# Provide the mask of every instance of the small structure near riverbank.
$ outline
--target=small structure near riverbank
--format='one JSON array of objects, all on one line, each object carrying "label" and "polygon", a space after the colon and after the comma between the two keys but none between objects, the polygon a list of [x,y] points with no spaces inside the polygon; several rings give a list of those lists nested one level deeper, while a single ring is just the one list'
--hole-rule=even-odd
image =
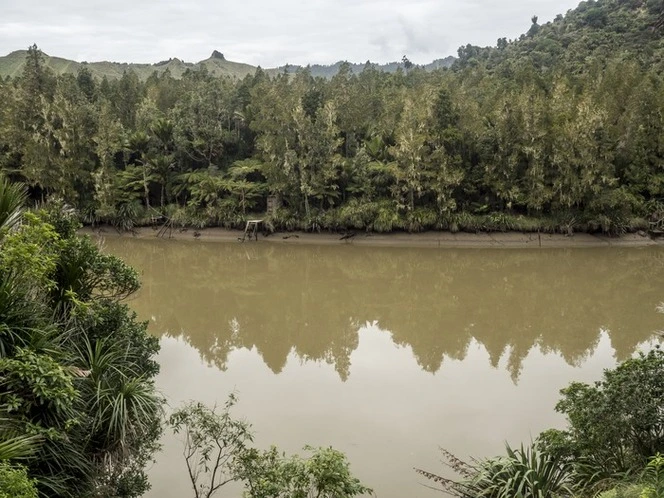
[{"label": "small structure near riverbank", "polygon": [[243,236],[239,241],[244,242],[248,234],[249,239],[250,241],[253,236],[257,242],[258,238],[258,230],[259,226],[263,223],[263,219],[258,219],[254,220],[247,220]]}]

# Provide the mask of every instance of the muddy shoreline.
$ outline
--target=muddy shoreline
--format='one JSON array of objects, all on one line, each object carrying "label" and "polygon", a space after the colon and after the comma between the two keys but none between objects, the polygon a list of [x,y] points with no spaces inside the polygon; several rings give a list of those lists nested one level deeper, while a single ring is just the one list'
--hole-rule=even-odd
[{"label": "muddy shoreline", "polygon": [[[581,233],[572,235],[511,232],[501,233],[457,233],[433,231],[413,234],[403,233],[377,234],[377,233],[352,232],[345,237],[341,234],[335,233],[276,232],[266,237],[259,233],[257,241],[247,239],[244,243],[260,243],[329,245],[346,244],[383,247],[498,248],[563,248],[586,247],[636,247],[658,245],[664,245],[663,239],[653,239],[646,235],[628,234],[618,237]],[[243,231],[218,228],[196,229],[175,229],[162,235],[163,240],[188,240],[200,242],[239,242],[243,236]],[[120,233],[111,226],[81,228],[80,232],[97,237],[102,236],[136,238],[157,238],[159,232],[157,228],[146,227],[138,228],[131,232]]]}]

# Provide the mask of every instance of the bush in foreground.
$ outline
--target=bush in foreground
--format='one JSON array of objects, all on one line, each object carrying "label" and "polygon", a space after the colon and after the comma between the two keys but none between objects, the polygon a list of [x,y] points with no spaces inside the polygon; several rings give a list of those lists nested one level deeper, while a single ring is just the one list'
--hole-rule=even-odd
[{"label": "bush in foreground", "polygon": [[568,426],[565,430],[552,429],[542,433],[530,447],[514,450],[507,444],[506,455],[487,459],[469,465],[443,449],[447,465],[459,474],[459,479],[449,479],[438,474],[418,469],[417,472],[440,485],[440,490],[461,498],[550,498],[580,496],[597,496],[600,492],[602,498],[664,498],[664,420],[664,353],[657,347],[604,372],[603,379],[593,384],[573,383],[561,391],[562,397],[555,409],[567,416]]},{"label": "bush in foreground", "polygon": [[175,411],[169,418],[169,424],[176,434],[184,435],[184,456],[195,498],[210,498],[225,485],[231,482],[241,482],[246,486],[244,495],[248,498],[350,498],[365,494],[372,494],[372,490],[361,483],[350,471],[350,466],[344,454],[332,448],[304,448],[312,454],[306,459],[296,455],[288,457],[274,448],[264,451],[250,447],[253,437],[249,423],[232,417],[230,412],[236,401],[236,396],[231,394],[221,410],[211,409],[198,402],[192,402]]}]

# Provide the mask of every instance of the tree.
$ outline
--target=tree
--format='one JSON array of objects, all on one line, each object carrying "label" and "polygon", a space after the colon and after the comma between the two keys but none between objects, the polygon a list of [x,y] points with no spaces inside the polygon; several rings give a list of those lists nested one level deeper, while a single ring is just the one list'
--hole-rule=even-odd
[{"label": "tree", "polygon": [[301,195],[299,173],[296,154],[294,150],[297,142],[297,134],[296,127],[293,117],[293,112],[297,107],[301,97],[298,92],[302,90],[290,86],[288,76],[280,75],[274,81],[268,80],[260,80],[251,90],[252,103],[248,110],[250,117],[250,126],[253,131],[258,134],[256,145],[260,155],[260,159],[265,163],[264,174],[268,184],[270,193],[282,196],[287,203],[295,207],[300,203]]},{"label": "tree", "polygon": [[232,417],[230,411],[237,401],[237,396],[231,394],[219,413],[215,407],[211,409],[199,403],[190,402],[174,412],[169,418],[169,424],[176,434],[182,433],[184,437],[184,457],[195,498],[209,498],[225,485],[233,481],[244,482],[246,489],[244,496],[251,498],[350,498],[364,494],[372,494],[372,490],[364,485],[350,473],[350,465],[343,454],[331,448],[304,448],[313,453],[309,458],[303,459],[297,456],[287,457],[274,448],[263,452],[247,445],[253,440],[250,424]]},{"label": "tree", "polygon": [[189,476],[196,498],[209,498],[223,486],[237,479],[240,462],[249,442],[253,439],[249,424],[231,417],[230,411],[238,399],[232,393],[223,406],[221,412],[217,414],[216,407],[210,409],[200,403],[191,403],[176,411],[169,418],[169,424],[176,434],[183,433],[184,439],[184,456]]},{"label": "tree", "polygon": [[93,173],[93,182],[94,218],[110,219],[115,215],[116,204],[119,200],[114,191],[114,187],[117,171],[116,158],[122,154],[125,137],[125,130],[117,118],[113,115],[111,103],[106,100],[101,100],[98,105],[98,125],[97,132],[93,139],[95,146],[95,154],[98,159],[99,165]]},{"label": "tree", "polygon": [[294,149],[299,179],[299,187],[304,199],[305,217],[310,217],[310,198],[315,198],[319,200],[322,208],[325,202],[332,204],[338,195],[338,187],[336,183],[340,158],[338,151],[342,141],[339,137],[339,131],[336,125],[336,111],[332,103],[326,103],[323,107],[319,108],[314,118],[308,117],[300,105],[293,112],[293,118],[297,139]]},{"label": "tree", "polygon": [[55,79],[51,71],[45,66],[43,55],[35,44],[28,49],[26,62],[19,80],[11,114],[11,118],[13,122],[10,141],[15,154],[20,158],[19,164],[21,176],[25,179],[27,184],[45,189],[49,187],[51,178],[49,171],[48,157],[53,155],[53,150],[47,137],[45,108],[52,102],[55,85]]},{"label": "tree", "polygon": [[218,80],[201,74],[185,79],[186,89],[170,115],[174,124],[173,133],[175,142],[181,153],[193,167],[220,168],[223,164],[223,156],[229,145],[234,143],[237,135],[233,131],[233,111],[228,81]]},{"label": "tree", "polygon": [[574,465],[583,485],[592,485],[603,479],[623,473],[634,473],[644,468],[649,459],[664,451],[664,414],[662,410],[662,400],[664,396],[664,352],[657,348],[624,362],[614,369],[605,371],[603,379],[593,385],[574,383],[561,391],[562,397],[555,410],[566,415],[569,426],[567,430],[548,430],[541,437],[549,452],[566,459]]},{"label": "tree", "polygon": [[427,119],[426,114],[428,109],[418,106],[415,101],[407,98],[396,133],[396,145],[390,150],[395,160],[395,175],[397,182],[395,190],[395,198],[398,208],[404,208],[410,211],[414,210],[416,197],[420,196],[425,189],[424,180],[425,170],[421,166],[426,160],[429,152],[426,132]]}]

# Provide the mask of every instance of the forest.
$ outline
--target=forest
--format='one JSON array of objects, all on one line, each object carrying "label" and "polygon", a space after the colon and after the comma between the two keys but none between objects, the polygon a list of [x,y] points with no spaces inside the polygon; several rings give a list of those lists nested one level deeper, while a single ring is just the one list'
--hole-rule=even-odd
[{"label": "forest", "polygon": [[[261,70],[241,79],[215,77],[201,68],[175,78],[166,71],[143,80],[130,70],[117,79],[96,79],[85,67],[75,75],[49,71],[37,45],[30,46],[22,74],[0,80],[0,498],[139,496],[151,487],[144,469],[154,456],[164,424],[164,401],[155,388],[159,343],[124,302],[140,288],[137,272],[78,233],[79,225],[108,223],[121,230],[167,222],[184,227],[242,227],[247,218],[272,206],[267,222],[274,230],[467,231],[517,230],[571,233],[582,231],[616,234],[639,230],[656,233],[664,230],[664,0],[591,0],[543,25],[535,15],[527,32],[515,40],[500,38],[494,47],[462,46],[452,67],[429,71],[411,64],[391,74],[369,65],[358,75],[346,64],[331,78],[314,77],[307,68],[272,76]],[[590,496],[615,488],[603,496],[664,496],[664,425],[661,402],[664,391],[664,353],[658,347],[623,362],[592,386],[575,382],[562,391],[556,410],[567,418],[567,429],[544,431],[530,447],[506,448],[508,455],[467,464],[444,452],[461,480],[451,480],[434,469],[417,471],[457,497]],[[246,497],[353,496],[372,492],[351,475],[344,454],[319,447],[308,459],[252,448],[249,426],[229,418],[233,397],[219,414],[195,403],[175,412],[166,424],[189,435],[187,467],[209,470],[210,448],[219,447],[219,423],[237,430],[239,443],[222,470],[246,486]],[[464,349],[456,343],[428,345],[424,336],[416,358],[425,371],[437,372],[444,354]],[[222,365],[233,341],[258,342],[254,337],[218,337],[216,351],[203,341],[193,344],[212,362]],[[412,343],[401,317],[391,309],[379,316],[400,344]],[[223,482],[215,466],[209,483],[192,480],[195,496],[211,496]],[[356,340],[352,333],[333,361],[342,380],[348,378],[346,359]],[[627,334],[629,323],[613,323],[623,356],[632,352],[634,333]],[[348,296],[357,320],[377,316],[375,304]],[[533,288],[529,311],[552,296],[549,282]],[[596,338],[579,336],[579,344],[564,357],[574,361]],[[542,324],[553,349],[560,324]],[[503,337],[484,338],[488,351],[503,350]],[[644,293],[658,290],[644,268]],[[510,374],[518,379],[520,361],[517,350]],[[580,302],[578,313],[591,313],[595,303]],[[285,311],[299,312],[300,302],[286,301]],[[623,296],[596,294],[609,305]],[[285,360],[278,356],[269,366],[277,372]],[[392,301],[409,303],[403,288]],[[523,332],[524,349],[536,340]],[[182,298],[164,293],[165,304]],[[295,347],[314,357],[303,342]],[[486,320],[494,324],[499,309]],[[487,292],[505,293],[501,286]]]},{"label": "forest", "polygon": [[658,232],[664,227],[664,60],[662,0],[605,0],[583,2],[575,9],[541,25],[535,15],[528,31],[516,40],[498,39],[495,47],[463,46],[452,68],[427,71],[410,63],[393,74],[380,72],[370,65],[357,75],[345,64],[333,78],[313,77],[307,68],[273,77],[260,69],[242,79],[218,78],[202,70],[188,70],[177,80],[166,71],[142,81],[131,71],[116,79],[95,79],[84,66],[76,75],[51,73],[36,46],[30,47],[22,75],[0,81],[0,169],[9,179],[27,184],[32,201],[59,199],[78,210],[86,224],[109,223],[121,229],[169,221],[178,226],[240,227],[251,213],[264,213],[271,202],[268,224],[272,229],[399,231],[447,230],[476,232],[516,230],[571,233],[581,231],[616,234],[639,230]]}]

